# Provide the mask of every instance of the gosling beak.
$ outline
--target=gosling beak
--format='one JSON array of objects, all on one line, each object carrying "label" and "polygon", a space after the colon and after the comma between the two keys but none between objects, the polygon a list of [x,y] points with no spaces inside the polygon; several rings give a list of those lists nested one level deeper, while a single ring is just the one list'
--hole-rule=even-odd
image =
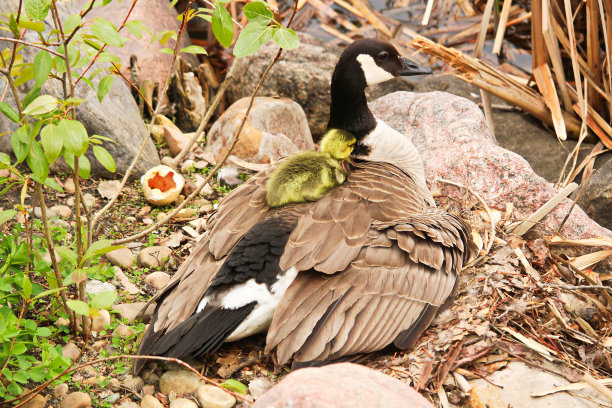
[{"label": "gosling beak", "polygon": [[431,68],[421,66],[410,60],[400,56],[400,60],[402,64],[402,69],[397,73],[401,76],[410,76],[428,74],[432,74]]}]

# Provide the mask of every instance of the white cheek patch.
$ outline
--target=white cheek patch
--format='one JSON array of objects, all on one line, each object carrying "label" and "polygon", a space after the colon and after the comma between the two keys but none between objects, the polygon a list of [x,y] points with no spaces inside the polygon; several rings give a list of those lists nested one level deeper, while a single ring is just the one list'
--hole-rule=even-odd
[{"label": "white cheek patch", "polygon": [[389,80],[395,77],[390,73],[377,65],[372,56],[365,54],[361,54],[357,56],[357,60],[360,64],[366,80],[367,85],[371,85]]}]

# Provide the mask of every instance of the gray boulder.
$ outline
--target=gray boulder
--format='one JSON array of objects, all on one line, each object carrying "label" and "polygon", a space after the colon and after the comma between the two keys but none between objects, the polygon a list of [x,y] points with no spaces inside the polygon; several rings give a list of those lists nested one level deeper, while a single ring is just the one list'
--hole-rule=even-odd
[{"label": "gray boulder", "polygon": [[[91,175],[98,177],[117,177],[125,172],[139,148],[142,140],[149,137],[138,107],[131,94],[129,87],[117,76],[111,89],[101,103],[97,100],[97,93],[81,80],[75,90],[75,96],[87,100],[76,109],[77,119],[82,122],[90,136],[96,134],[114,139],[118,144],[104,142],[103,146],[111,153],[118,167],[115,173],[108,172],[94,157],[90,148],[86,154],[91,164]],[[139,177],[151,167],[159,164],[159,156],[153,142],[149,139],[143,153],[133,172],[132,177]],[[57,5],[61,19],[65,19],[68,15],[80,12],[83,0],[72,2],[59,2]],[[49,94],[63,99],[63,90],[60,80],[47,80],[41,94]],[[3,132],[13,132],[17,128],[16,124],[7,119],[4,115],[0,115],[0,128]],[[35,55],[41,50],[31,47],[25,47],[21,52],[25,62],[33,62]],[[0,137],[0,151],[8,153],[12,152],[10,134]],[[19,95],[22,99],[32,87],[35,81],[31,80],[19,88]],[[6,0],[5,10],[17,10],[19,0]],[[68,166],[61,160],[51,169],[57,171],[68,171]],[[29,31],[24,39],[28,41],[38,41],[38,36],[34,31]],[[53,28],[51,13],[44,22],[48,31]],[[4,101],[15,107],[13,95],[9,92]],[[103,75],[99,75],[92,81],[96,88]],[[93,72],[103,65],[96,63],[88,72]],[[0,40],[2,50],[10,45]]]},{"label": "gray boulder", "polygon": [[592,218],[606,228],[612,229],[612,160],[609,160],[592,175],[579,199],[578,203],[586,212]]}]

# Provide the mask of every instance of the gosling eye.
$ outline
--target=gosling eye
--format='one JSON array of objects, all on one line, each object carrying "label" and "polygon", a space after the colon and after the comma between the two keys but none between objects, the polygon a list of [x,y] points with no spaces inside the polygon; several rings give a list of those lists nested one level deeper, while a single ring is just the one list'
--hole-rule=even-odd
[{"label": "gosling eye", "polygon": [[385,60],[389,57],[389,53],[385,51],[382,52],[377,55],[377,59],[380,61],[384,61]]}]

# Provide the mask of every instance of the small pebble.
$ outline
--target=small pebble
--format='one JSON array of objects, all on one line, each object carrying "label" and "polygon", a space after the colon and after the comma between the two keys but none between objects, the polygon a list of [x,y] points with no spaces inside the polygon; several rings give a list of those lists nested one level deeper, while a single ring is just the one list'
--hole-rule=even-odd
[{"label": "small pebble", "polygon": [[191,218],[197,215],[197,210],[194,208],[183,208],[174,216],[177,218]]},{"label": "small pebble", "polygon": [[121,397],[121,394],[117,393],[113,393],[105,398],[104,400],[109,403],[113,404],[117,402]]},{"label": "small pebble", "polygon": [[77,359],[80,353],[80,352],[79,348],[73,343],[71,342],[62,347],[62,353],[63,357],[67,357],[71,358],[72,362],[73,361]]},{"label": "small pebble", "polygon": [[144,382],[142,378],[138,376],[134,377],[132,375],[128,375],[124,378],[123,383],[123,385],[128,388],[135,391],[137,393],[141,391],[144,386]]},{"label": "small pebble", "polygon": [[144,282],[153,286],[158,290],[163,289],[170,280],[171,276],[165,272],[157,271],[147,275],[144,280]]},{"label": "small pebble", "polygon": [[196,392],[196,395],[200,403],[203,408],[230,408],[234,406],[236,402],[236,400],[234,396],[212,385],[205,384],[199,387]]},{"label": "small pebble", "polygon": [[140,406],[142,408],[163,408],[163,404],[161,402],[151,395],[145,395],[141,401]]},{"label": "small pebble", "polygon": [[134,334],[134,330],[128,326],[123,324],[119,324],[114,330],[113,333],[113,337],[119,337],[126,338],[131,336]]},{"label": "small pebble", "polygon": [[264,378],[255,378],[249,382],[248,387],[249,392],[254,399],[258,399],[262,395],[271,388],[275,385],[268,380]]},{"label": "small pebble", "polygon": [[150,218],[144,218],[142,221],[144,225],[151,225],[153,224],[153,220]]},{"label": "small pebble", "polygon": [[105,326],[110,325],[111,319],[110,314],[107,310],[103,309],[102,309],[98,311],[98,315],[93,317],[92,321],[92,325],[91,329],[94,331],[99,332],[103,330],[104,330]]},{"label": "small pebble", "polygon": [[141,266],[145,267],[154,268],[154,269],[163,266],[168,260],[172,252],[173,251],[169,248],[161,246],[154,246],[150,247],[144,248],[138,253],[138,261]]},{"label": "small pebble", "polygon": [[66,218],[70,218],[72,216],[72,212],[71,208],[65,205],[56,205],[49,208],[51,209],[51,210],[58,214],[62,217]]},{"label": "small pebble", "polygon": [[60,408],[87,408],[91,406],[91,397],[87,393],[83,392],[72,392],[65,397],[60,403]]},{"label": "small pebble", "polygon": [[[46,400],[44,396],[40,394],[39,394],[37,395],[36,395],[30,400],[25,404],[21,407],[24,408],[44,408],[46,404]],[[24,388],[24,393],[28,391],[30,391]]]},{"label": "small pebble", "polygon": [[76,193],[75,192],[75,186],[74,182],[72,178],[69,178],[64,181],[64,190],[69,193],[72,194]]},{"label": "small pebble", "polygon": [[121,382],[116,378],[111,378],[107,386],[111,391],[116,392],[120,390],[121,388]]},{"label": "small pebble", "polygon": [[129,248],[123,247],[107,253],[106,252],[105,256],[113,266],[114,265],[124,269],[129,269],[133,266],[135,262],[135,258],[133,254]]},{"label": "small pebble", "polygon": [[167,214],[165,212],[161,212],[156,215],[156,222],[159,222],[162,221],[166,216],[167,218]]},{"label": "small pebble", "polygon": [[173,400],[172,400],[170,404],[170,408],[198,408],[197,404],[191,400],[184,398],[177,398]]},{"label": "small pebble", "polygon": [[201,378],[196,374],[190,371],[182,370],[172,370],[164,373],[161,377],[159,387],[162,393],[167,394],[173,391],[176,395],[194,393],[203,382]]},{"label": "small pebble", "polygon": [[190,159],[186,160],[185,160],[181,166],[181,172],[187,174],[193,172],[195,169],[195,164],[194,160]]},{"label": "small pebble", "polygon": [[54,389],[53,393],[56,398],[62,398],[66,396],[69,390],[69,388],[68,384],[64,383],[60,383],[54,387]]}]

